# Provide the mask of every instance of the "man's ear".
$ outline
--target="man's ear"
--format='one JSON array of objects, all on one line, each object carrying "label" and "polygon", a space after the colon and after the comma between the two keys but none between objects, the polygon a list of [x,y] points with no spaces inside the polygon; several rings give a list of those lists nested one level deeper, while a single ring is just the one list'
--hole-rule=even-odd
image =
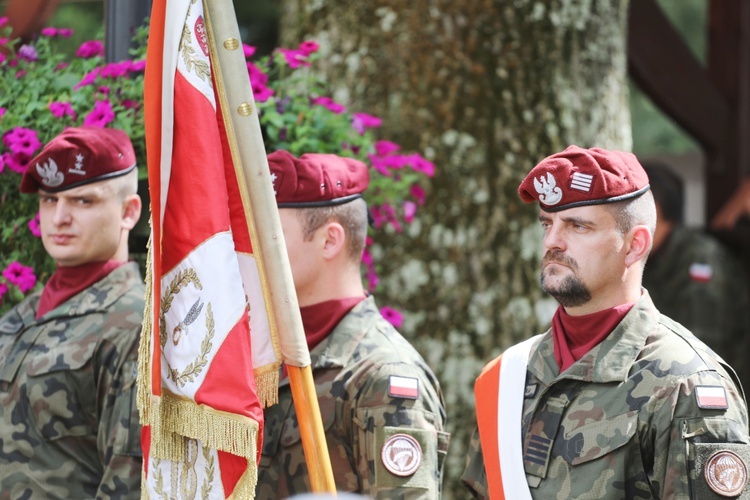
[{"label": "man's ear", "polygon": [[645,225],[639,225],[634,227],[629,231],[626,243],[628,246],[625,258],[625,263],[626,267],[629,267],[645,258],[648,254],[651,248],[653,240],[653,236],[650,230]]},{"label": "man's ear", "polygon": [[122,228],[128,230],[132,230],[139,220],[142,208],[142,202],[140,196],[136,194],[128,195],[123,202],[123,207]]},{"label": "man's ear", "polygon": [[344,251],[346,243],[346,234],[342,225],[337,222],[329,222],[323,227],[325,239],[323,250],[323,256],[327,259],[333,259]]}]

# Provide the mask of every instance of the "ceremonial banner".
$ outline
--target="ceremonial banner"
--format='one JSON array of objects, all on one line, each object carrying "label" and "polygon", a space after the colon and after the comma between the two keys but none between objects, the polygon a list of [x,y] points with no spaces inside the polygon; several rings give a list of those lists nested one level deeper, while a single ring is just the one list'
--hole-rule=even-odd
[{"label": "ceremonial banner", "polygon": [[143,496],[147,498],[194,498],[198,491],[203,498],[253,498],[257,474],[257,464],[262,440],[263,406],[275,403],[281,354],[272,319],[264,302],[265,278],[253,250],[252,216],[238,179],[242,175],[233,164],[232,143],[223,120],[221,88],[217,90],[215,69],[204,10],[201,0],[153,0],[144,91],[152,232],[147,272],[147,304],[139,363],[139,408],[143,425],[144,476]]}]

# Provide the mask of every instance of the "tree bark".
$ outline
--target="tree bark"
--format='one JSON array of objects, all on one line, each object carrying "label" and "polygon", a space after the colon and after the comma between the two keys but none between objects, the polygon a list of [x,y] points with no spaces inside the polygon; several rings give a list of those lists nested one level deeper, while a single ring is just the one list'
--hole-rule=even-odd
[{"label": "tree bark", "polygon": [[445,498],[466,498],[459,481],[474,420],[473,382],[484,364],[512,344],[546,330],[557,303],[541,292],[538,279],[541,235],[535,206],[522,204],[516,189],[536,162],[571,145],[629,150],[632,144],[627,100],[625,38],[628,1],[624,0],[466,0],[461,2],[438,0],[352,2],[341,0],[284,0],[281,29],[283,46],[294,46],[307,38],[321,43],[321,60],[317,65],[332,86],[334,100],[383,118],[382,137],[423,153],[438,169],[429,185],[427,202],[405,234],[375,234],[382,281],[376,297],[380,306],[393,305],[406,314],[403,332],[437,373],[445,393],[452,439],[445,471]]}]

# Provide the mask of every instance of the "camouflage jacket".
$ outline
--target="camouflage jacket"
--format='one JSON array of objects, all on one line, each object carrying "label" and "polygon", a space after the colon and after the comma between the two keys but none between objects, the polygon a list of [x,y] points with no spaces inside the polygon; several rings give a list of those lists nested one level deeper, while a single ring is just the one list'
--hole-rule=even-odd
[{"label": "camouflage jacket", "polygon": [[[640,300],[606,339],[561,374],[555,361],[552,336],[549,331],[532,347],[526,377],[522,429],[523,463],[532,499],[664,498],[677,499],[723,499],[708,484],[705,466],[714,452],[733,451],[747,465],[750,455],[747,408],[741,394],[711,350],[685,329],[656,310],[645,291]],[[487,498],[487,483],[479,442],[475,431],[462,481],[477,498]],[[717,392],[726,396],[717,402],[705,396]],[[743,498],[750,493],[745,485]]]},{"label": "camouflage jacket", "polygon": [[644,271],[643,284],[661,313],[680,323],[702,340],[738,371],[745,390],[750,384],[750,371],[746,362],[750,349],[750,298],[745,276],[740,264],[721,243],[703,232],[682,227],[676,227],[664,245],[649,257]]},{"label": "camouflage jacket", "polygon": [[144,287],[136,264],[129,262],[37,320],[35,316],[40,293],[31,296],[0,318],[0,498],[82,499],[87,498],[140,498],[141,463],[140,429],[136,405],[136,380],[138,343],[144,305]]},{"label": "camouflage jacket", "polygon": [[[371,296],[356,306],[343,318],[330,335],[311,351],[313,375],[337,490],[367,494],[375,498],[434,499],[439,497],[443,463],[450,437],[445,431],[446,416],[442,394],[436,377],[417,352],[380,314]],[[288,380],[279,388],[279,403],[266,410],[263,447],[256,498],[263,500],[279,498],[310,491],[310,483]],[[403,382],[416,386],[416,393],[403,397],[388,395],[403,389]],[[405,451],[400,460],[394,452]]]}]

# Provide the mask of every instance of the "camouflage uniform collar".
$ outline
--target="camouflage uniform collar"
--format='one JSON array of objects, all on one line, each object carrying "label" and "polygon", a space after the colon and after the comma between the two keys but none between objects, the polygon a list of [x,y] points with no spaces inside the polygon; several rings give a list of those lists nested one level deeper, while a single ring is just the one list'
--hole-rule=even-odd
[{"label": "camouflage uniform collar", "polygon": [[[95,312],[106,311],[113,303],[130,290],[134,280],[141,281],[140,271],[136,262],[128,262],[113,271],[100,280],[69,299],[39,319],[39,323],[46,322],[57,318],[83,315]],[[33,306],[35,316],[38,297]],[[33,315],[32,322],[36,321]],[[28,324],[25,317],[24,322]]]},{"label": "camouflage uniform collar", "polygon": [[311,351],[311,365],[313,369],[324,368],[340,368],[345,366],[367,331],[370,327],[380,316],[378,309],[372,296],[368,296],[344,316],[328,337],[324,340]]},{"label": "camouflage uniform collar", "polygon": [[554,358],[551,329],[545,334],[537,350],[533,353],[529,363],[529,371],[539,380],[549,383],[556,379],[569,379],[597,383],[620,382],[626,380],[629,372],[639,353],[645,344],[647,336],[658,324],[659,314],[646,290],[642,289],[642,296],[623,319],[605,339],[560,375]]}]

